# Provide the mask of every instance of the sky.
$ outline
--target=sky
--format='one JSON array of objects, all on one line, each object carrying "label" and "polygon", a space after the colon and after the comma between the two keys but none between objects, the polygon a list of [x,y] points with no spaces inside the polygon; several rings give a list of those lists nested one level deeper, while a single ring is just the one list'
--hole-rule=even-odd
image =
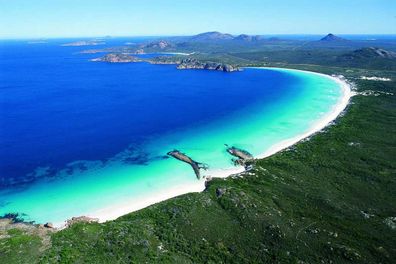
[{"label": "sky", "polygon": [[32,38],[114,36],[151,36],[190,35],[210,31],[217,31],[235,34],[245,33],[250,34],[326,34],[330,32],[336,34],[396,34],[396,0],[183,0],[41,0],[0,0],[0,38]]}]

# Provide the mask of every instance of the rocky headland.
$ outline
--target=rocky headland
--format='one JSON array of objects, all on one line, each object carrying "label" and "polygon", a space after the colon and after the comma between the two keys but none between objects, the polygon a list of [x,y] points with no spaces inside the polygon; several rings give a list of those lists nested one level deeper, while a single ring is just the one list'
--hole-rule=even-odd
[{"label": "rocky headland", "polygon": [[[132,56],[122,53],[110,53],[102,57],[93,59],[91,61],[99,62],[118,63],[129,63],[140,62],[144,61],[153,64],[173,64],[177,65],[177,69],[183,70],[186,69],[195,69],[212,70],[225,72],[229,72],[242,71],[239,67],[233,65],[221,63],[201,61],[197,59],[193,58],[183,58],[168,56],[157,57],[150,59],[143,59]],[[143,54],[144,50],[143,52],[138,54]]]},{"label": "rocky headland", "polygon": [[178,64],[177,69],[198,69],[213,70],[227,72],[231,72],[240,71],[242,70],[238,67],[228,64],[213,62],[202,62],[196,59],[192,58],[189,58],[181,60],[180,64]]},{"label": "rocky headland", "polygon": [[118,63],[123,63],[138,62],[143,61],[138,58],[131,56],[127,54],[117,53],[111,53],[102,57],[93,59],[91,61],[99,62]]}]

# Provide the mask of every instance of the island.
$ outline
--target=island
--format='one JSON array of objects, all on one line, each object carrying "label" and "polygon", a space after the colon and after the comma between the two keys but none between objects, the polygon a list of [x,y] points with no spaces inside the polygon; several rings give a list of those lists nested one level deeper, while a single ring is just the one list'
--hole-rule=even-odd
[{"label": "island", "polygon": [[68,43],[63,44],[60,46],[92,46],[103,45],[106,43],[102,41],[91,40],[89,41],[79,41]]}]

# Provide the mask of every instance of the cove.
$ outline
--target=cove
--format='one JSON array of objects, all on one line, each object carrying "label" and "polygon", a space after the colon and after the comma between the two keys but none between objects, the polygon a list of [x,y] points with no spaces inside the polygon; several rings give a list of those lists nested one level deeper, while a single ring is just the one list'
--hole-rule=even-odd
[{"label": "cove", "polygon": [[76,55],[69,49],[64,49],[56,45],[28,46],[13,43],[2,46],[1,63],[2,70],[1,81],[1,113],[0,216],[9,213],[19,213],[25,220],[39,223],[52,222],[61,227],[65,220],[75,216],[85,215],[98,218],[102,221],[113,219],[124,214],[180,194],[203,190],[205,179],[197,180],[191,167],[167,156],[167,152],[176,149],[184,152],[196,160],[209,165],[209,171],[202,172],[204,176],[222,177],[242,170],[234,166],[224,144],[231,145],[245,149],[258,158],[281,149],[318,130],[336,117],[345,107],[349,97],[349,89],[346,84],[327,76],[301,71],[277,69],[245,68],[242,72],[228,73],[200,70],[178,70],[172,65],[152,65],[145,63],[120,64],[93,63],[88,61],[90,55]]}]

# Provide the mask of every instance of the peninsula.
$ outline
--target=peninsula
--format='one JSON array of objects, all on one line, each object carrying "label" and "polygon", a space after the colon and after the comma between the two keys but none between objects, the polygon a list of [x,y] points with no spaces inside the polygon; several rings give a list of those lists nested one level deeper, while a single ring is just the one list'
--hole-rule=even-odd
[{"label": "peninsula", "polygon": [[118,53],[111,53],[102,57],[93,59],[90,61],[99,62],[120,63],[139,62],[143,61],[142,60],[138,58],[126,54]]},{"label": "peninsula", "polygon": [[186,69],[195,69],[210,70],[226,72],[231,72],[240,71],[242,69],[234,65],[229,64],[206,61],[201,61],[197,59],[193,58],[180,59],[179,57],[175,58],[171,56],[165,56],[155,57],[151,59],[147,59],[139,58],[123,53],[110,53],[98,58],[92,59],[90,60],[96,62],[121,63],[147,62],[153,64],[173,64],[177,65],[177,69],[183,70]]}]

